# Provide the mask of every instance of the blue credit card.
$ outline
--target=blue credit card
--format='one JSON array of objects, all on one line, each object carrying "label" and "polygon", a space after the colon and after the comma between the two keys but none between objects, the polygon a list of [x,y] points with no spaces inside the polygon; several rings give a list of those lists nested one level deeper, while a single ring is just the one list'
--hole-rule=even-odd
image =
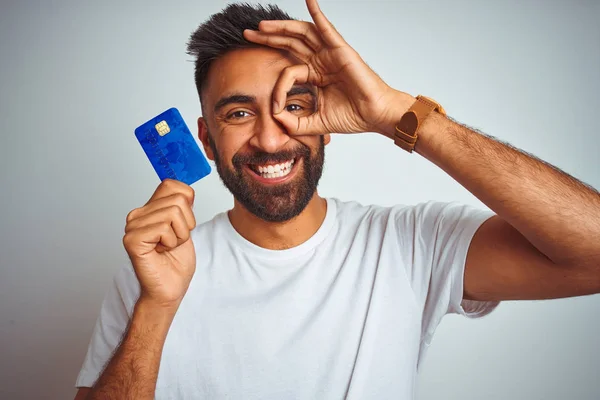
[{"label": "blue credit card", "polygon": [[168,178],[181,181],[189,185],[208,175],[212,171],[210,166],[180,114],[176,108],[170,108],[135,129],[135,135],[159,177],[161,181]]}]

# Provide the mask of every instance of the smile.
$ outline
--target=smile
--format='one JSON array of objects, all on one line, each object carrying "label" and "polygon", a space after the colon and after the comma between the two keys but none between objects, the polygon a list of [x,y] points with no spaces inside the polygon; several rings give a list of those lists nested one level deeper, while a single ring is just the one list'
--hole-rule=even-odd
[{"label": "smile", "polygon": [[254,173],[253,175],[260,178],[262,178],[258,180],[265,182],[270,181],[274,183],[286,180],[285,178],[289,177],[293,170],[297,159],[292,159],[287,161],[275,164],[247,164],[248,168]]}]

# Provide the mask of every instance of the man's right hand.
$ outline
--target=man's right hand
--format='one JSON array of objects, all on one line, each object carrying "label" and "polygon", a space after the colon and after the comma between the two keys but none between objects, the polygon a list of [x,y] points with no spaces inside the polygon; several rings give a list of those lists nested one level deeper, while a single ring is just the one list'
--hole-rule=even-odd
[{"label": "man's right hand", "polygon": [[195,270],[196,258],[194,246],[189,233],[196,225],[192,207],[194,199],[194,191],[190,186],[178,181],[166,179],[157,188],[150,200],[142,207],[134,209],[128,214],[123,243],[132,263],[141,287],[140,300],[153,305],[174,309],[178,307],[186,292]]}]

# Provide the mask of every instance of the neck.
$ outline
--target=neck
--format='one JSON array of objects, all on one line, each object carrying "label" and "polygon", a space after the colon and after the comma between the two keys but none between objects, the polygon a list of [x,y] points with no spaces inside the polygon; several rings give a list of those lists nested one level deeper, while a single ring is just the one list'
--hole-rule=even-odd
[{"label": "neck", "polygon": [[314,195],[305,208],[299,215],[289,221],[281,222],[268,222],[257,217],[235,200],[233,209],[229,211],[228,215],[232,225],[237,232],[247,240],[258,246],[268,249],[275,250],[279,250],[288,249],[302,244],[315,234],[323,222],[325,218],[327,210],[327,202],[316,193]]}]

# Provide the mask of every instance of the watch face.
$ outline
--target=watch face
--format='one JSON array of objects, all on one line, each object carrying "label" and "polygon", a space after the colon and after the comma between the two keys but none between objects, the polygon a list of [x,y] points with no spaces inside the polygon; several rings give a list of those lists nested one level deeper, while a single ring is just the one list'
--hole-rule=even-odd
[{"label": "watch face", "polygon": [[418,125],[418,120],[416,114],[412,111],[407,111],[402,117],[397,127],[403,132],[410,135],[415,135]]}]

